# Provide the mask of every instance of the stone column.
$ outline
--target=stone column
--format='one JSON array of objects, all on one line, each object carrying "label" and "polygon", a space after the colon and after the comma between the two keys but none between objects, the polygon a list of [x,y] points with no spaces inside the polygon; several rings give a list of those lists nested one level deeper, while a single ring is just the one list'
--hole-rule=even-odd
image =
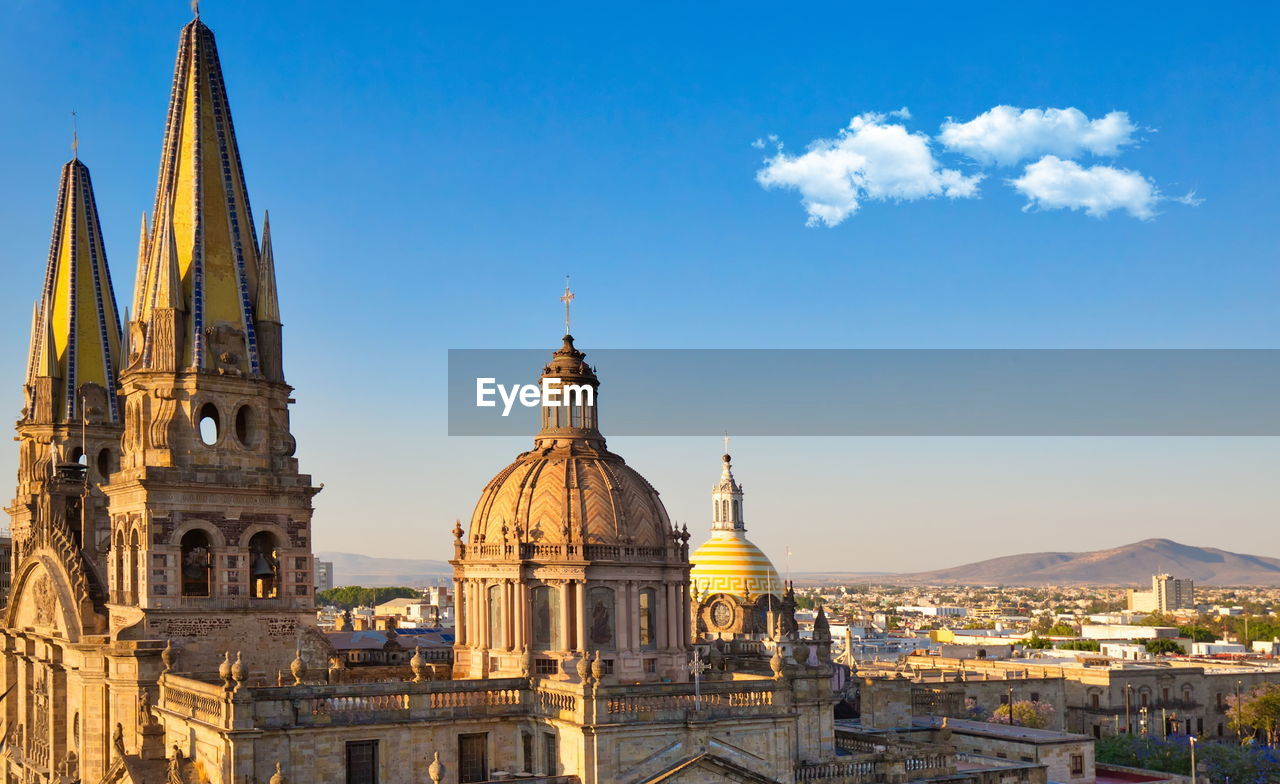
[{"label": "stone column", "polygon": [[681,614],[682,622],[679,636],[677,638],[677,645],[682,648],[691,636],[691,611],[687,589],[687,585],[679,585],[676,587],[678,603],[681,609]]},{"label": "stone column", "polygon": [[503,593],[507,611],[504,618],[504,632],[506,637],[504,646],[508,651],[517,649],[516,621],[520,611],[515,600],[515,582],[508,578],[504,583]]},{"label": "stone column", "polygon": [[678,626],[681,621],[682,613],[678,598],[678,593],[676,584],[668,582],[664,584],[667,612],[667,648],[672,649],[677,648],[680,637],[678,633]]},{"label": "stone column", "polygon": [[517,593],[517,606],[520,622],[518,628],[518,648],[523,651],[528,651],[531,647],[531,615],[529,605],[529,590],[525,581],[522,579],[516,583]]},{"label": "stone column", "polygon": [[586,615],[586,602],[585,579],[575,581],[574,588],[575,593],[576,633],[576,643],[577,649],[584,652],[587,650],[586,627],[585,619]]},{"label": "stone column", "polygon": [[464,618],[465,603],[463,597],[463,588],[464,582],[456,578],[453,580],[454,592],[454,606],[455,640],[458,645],[466,645],[467,641],[467,625]]},{"label": "stone column", "polygon": [[667,642],[671,637],[671,631],[668,627],[670,623],[667,608],[671,603],[671,587],[666,583],[662,583],[662,591],[654,591],[653,599],[656,606],[648,608],[650,612],[654,612],[653,625],[658,627],[658,639],[654,640],[660,652],[667,648]]},{"label": "stone column", "polygon": [[615,647],[619,652],[633,648],[630,632],[631,628],[630,617],[631,603],[630,599],[632,583],[628,581],[623,581],[616,584],[615,595]]},{"label": "stone column", "polygon": [[561,581],[553,587],[559,597],[560,619],[560,648],[567,650],[572,649],[572,643],[570,607],[572,584],[567,581]]}]

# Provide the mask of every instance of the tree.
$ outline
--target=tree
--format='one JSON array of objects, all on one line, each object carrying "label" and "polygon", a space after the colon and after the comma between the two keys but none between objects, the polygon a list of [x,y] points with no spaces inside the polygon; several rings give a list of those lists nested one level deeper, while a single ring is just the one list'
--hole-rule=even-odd
[{"label": "tree", "polygon": [[1052,641],[1040,637],[1033,632],[1032,636],[1023,643],[1026,648],[1039,650],[1048,649],[1053,647]]},{"label": "tree", "polygon": [[[1040,729],[1048,727],[1052,722],[1055,709],[1051,703],[1026,700],[1019,700],[1012,703],[1013,724],[1033,728]],[[1007,703],[998,707],[992,712],[989,722],[1009,724],[1010,707]]]},{"label": "tree", "polygon": [[1241,695],[1238,702],[1235,694],[1227,695],[1227,713],[1230,726],[1239,734],[1274,746],[1280,735],[1280,684],[1267,683]]},{"label": "tree", "polygon": [[1191,639],[1194,642],[1214,642],[1218,637],[1214,632],[1209,629],[1201,627],[1197,625],[1183,625],[1178,627],[1179,636]]},{"label": "tree", "polygon": [[1058,623],[1047,628],[1044,632],[1047,636],[1074,636],[1078,633],[1073,626],[1063,623]]},{"label": "tree", "polygon": [[333,605],[345,609],[351,609],[358,606],[374,606],[396,598],[413,598],[422,595],[418,590],[407,587],[378,587],[344,586],[316,593],[317,603],[324,605]]},{"label": "tree", "polygon": [[1167,655],[1182,655],[1186,653],[1185,649],[1175,641],[1167,638],[1155,638],[1144,641],[1144,647],[1148,653],[1156,656]]},{"label": "tree", "polygon": [[1100,643],[1096,640],[1074,640],[1060,643],[1056,646],[1058,649],[1096,652],[1100,651]]}]

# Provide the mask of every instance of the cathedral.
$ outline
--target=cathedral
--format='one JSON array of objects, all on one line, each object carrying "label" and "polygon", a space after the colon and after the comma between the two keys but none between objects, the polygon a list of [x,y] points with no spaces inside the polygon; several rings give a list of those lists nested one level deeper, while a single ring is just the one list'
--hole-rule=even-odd
[{"label": "cathedral", "polygon": [[[12,519],[12,587],[0,632],[0,764],[4,782],[159,782],[405,784],[523,779],[545,782],[719,782],[866,781],[867,768],[836,749],[829,642],[819,625],[812,640],[798,639],[792,597],[765,556],[745,537],[741,492],[727,455],[713,496],[712,539],[690,557],[689,530],[673,526],[656,489],[607,446],[593,395],[570,407],[545,407],[532,444],[484,486],[468,526],[452,529],[457,628],[450,663],[435,665],[418,652],[406,665],[347,671],[316,624],[312,548],[313,483],[296,459],[269,220],[256,223],[214,35],[198,16],[181,30],[153,205],[142,221],[134,294],[122,314],[116,302],[88,166],[76,157],[62,167],[44,281],[35,301],[17,441],[20,458]],[[567,334],[541,376],[597,388],[600,381]]]}]

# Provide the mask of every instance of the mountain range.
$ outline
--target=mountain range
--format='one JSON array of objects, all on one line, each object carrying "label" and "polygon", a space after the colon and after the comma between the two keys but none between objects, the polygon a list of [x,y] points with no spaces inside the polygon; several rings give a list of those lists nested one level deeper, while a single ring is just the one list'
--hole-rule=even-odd
[{"label": "mountain range", "polygon": [[1161,538],[1153,538],[1114,548],[1083,552],[1042,552],[1005,556],[938,570],[899,574],[808,573],[803,575],[803,582],[865,580],[890,583],[992,585],[1068,585],[1073,584],[1150,586],[1150,576],[1166,572],[1176,577],[1193,579],[1197,584],[1224,586],[1241,585],[1280,586],[1280,559],[1236,553],[1216,548],[1191,546]]},{"label": "mountain range", "polygon": [[[1109,549],[1083,552],[1042,552],[1004,556],[944,569],[910,573],[839,572],[835,571],[795,573],[797,583],[871,582],[946,585],[1092,585],[1149,586],[1152,574],[1166,573],[1204,585],[1226,586],[1237,585],[1280,586],[1280,559],[1236,553],[1216,548],[1190,546],[1159,537]],[[445,561],[421,559],[385,558],[338,552],[321,552],[318,559],[334,562],[335,586],[358,585],[369,587],[448,584],[453,568]]]}]

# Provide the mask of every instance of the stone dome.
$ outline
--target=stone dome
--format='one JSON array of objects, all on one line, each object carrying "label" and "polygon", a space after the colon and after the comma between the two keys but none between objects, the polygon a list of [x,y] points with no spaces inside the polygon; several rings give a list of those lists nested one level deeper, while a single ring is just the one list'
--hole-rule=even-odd
[{"label": "stone dome", "polygon": [[783,584],[769,558],[739,530],[716,530],[710,539],[698,548],[690,557],[692,567],[690,578],[699,598],[722,592],[745,600],[749,594],[752,600],[769,593],[781,598],[783,591]]},{"label": "stone dome", "polygon": [[[469,528],[470,545],[505,543],[615,545],[662,548],[668,546],[674,531],[656,489],[618,455],[608,451],[597,424],[594,395],[589,403],[583,403],[568,414],[567,409],[543,408],[541,427],[533,450],[520,455],[489,482],[476,505]],[[568,334],[541,376],[597,389],[600,382]]]},{"label": "stone dome", "polygon": [[541,450],[521,455],[489,482],[477,503],[469,530],[471,544],[495,544],[504,542],[503,526],[507,528],[506,537],[518,536],[520,541],[536,544],[577,543],[647,547],[665,547],[671,534],[670,520],[655,488],[618,456],[607,452],[593,455],[573,455],[554,448],[544,455]]}]

